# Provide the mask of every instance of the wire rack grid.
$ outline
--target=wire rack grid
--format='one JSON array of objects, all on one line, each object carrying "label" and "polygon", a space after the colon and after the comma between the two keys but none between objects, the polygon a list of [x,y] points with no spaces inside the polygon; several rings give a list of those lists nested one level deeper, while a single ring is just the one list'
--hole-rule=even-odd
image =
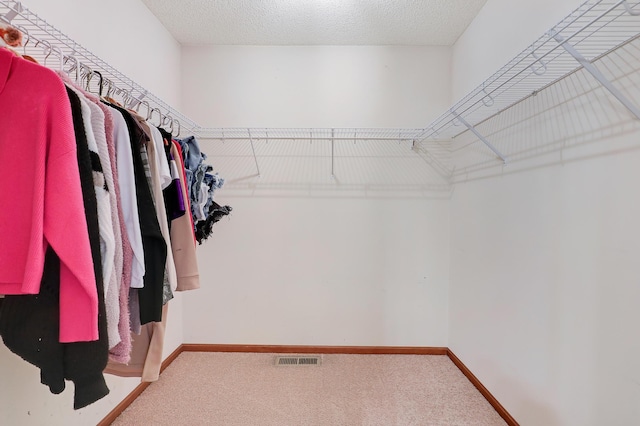
[{"label": "wire rack grid", "polygon": [[527,98],[581,68],[581,64],[563,46],[571,45],[588,61],[594,61],[637,37],[640,33],[640,1],[631,2],[622,0],[591,0],[586,2],[524,50],[504,66],[426,127],[424,133],[418,136],[422,140],[431,138],[446,139],[454,138],[470,130],[463,125],[463,121],[476,126]]},{"label": "wire rack grid", "polygon": [[[137,102],[146,101],[151,108],[156,108],[179,122],[181,134],[191,133],[195,135],[200,127],[192,120],[146,89],[62,32],[17,1],[0,0],[0,22],[5,22],[20,30],[23,34],[24,43],[31,46],[38,44],[43,46],[42,53],[38,59],[46,58],[46,66],[61,68],[56,62],[66,59],[75,59],[75,64],[80,63],[84,66],[94,71],[98,71],[106,82],[107,80],[120,89],[125,89]],[[31,48],[27,53],[35,56]]]}]

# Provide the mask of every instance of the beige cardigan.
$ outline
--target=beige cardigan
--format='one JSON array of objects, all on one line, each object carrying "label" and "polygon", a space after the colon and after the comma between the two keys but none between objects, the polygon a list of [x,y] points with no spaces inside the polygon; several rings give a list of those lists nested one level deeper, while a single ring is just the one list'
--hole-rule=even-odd
[{"label": "beige cardigan", "polygon": [[[188,203],[188,195],[183,175],[180,172],[180,186],[187,211],[184,215],[172,221],[172,226],[170,231],[171,239],[171,244],[178,282],[177,290],[182,291],[191,290],[200,288],[199,271],[196,253],[196,244],[194,236]],[[175,145],[172,142],[171,152],[181,172],[184,168],[183,161]]]}]

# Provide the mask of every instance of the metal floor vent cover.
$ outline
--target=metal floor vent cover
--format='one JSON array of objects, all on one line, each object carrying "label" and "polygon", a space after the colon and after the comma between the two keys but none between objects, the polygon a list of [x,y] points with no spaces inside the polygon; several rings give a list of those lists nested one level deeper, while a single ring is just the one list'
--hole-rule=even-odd
[{"label": "metal floor vent cover", "polygon": [[291,366],[306,365],[317,366],[321,365],[321,356],[307,356],[303,357],[297,356],[276,356],[275,365],[280,366]]}]

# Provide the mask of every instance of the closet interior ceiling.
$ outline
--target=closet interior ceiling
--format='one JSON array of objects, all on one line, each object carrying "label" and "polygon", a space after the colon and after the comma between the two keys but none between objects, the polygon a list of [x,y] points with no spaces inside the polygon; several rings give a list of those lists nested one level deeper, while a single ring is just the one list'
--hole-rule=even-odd
[{"label": "closet interior ceiling", "polygon": [[452,46],[484,5],[486,0],[273,0],[268,1],[226,0],[189,0],[177,2],[172,0],[142,0],[179,43],[190,45],[383,45]]},{"label": "closet interior ceiling", "polygon": [[[557,141],[562,136],[552,135],[555,121],[563,118],[549,113],[571,100],[606,87],[605,94],[596,99],[608,112],[600,115],[599,128],[605,128],[638,115],[638,102],[632,89],[640,85],[634,78],[640,68],[637,39],[640,33],[640,1],[612,0],[590,0],[586,2],[475,89],[423,129],[344,129],[316,128],[281,129],[247,128],[240,129],[204,128],[180,113],[22,6],[19,2],[0,0],[1,14],[25,33],[25,39],[38,40],[43,47],[43,57],[49,55],[48,64],[56,60],[56,49],[99,72],[117,86],[130,92],[133,98],[146,101],[179,121],[182,135],[193,134],[201,138],[224,141],[241,140],[249,142],[259,175],[260,148],[256,154],[255,141],[279,140],[303,142],[317,140],[330,142],[331,169],[333,174],[337,142],[364,140],[405,142],[409,152],[419,154],[449,183],[466,179],[479,170],[500,168],[514,160],[525,158],[532,153],[562,149],[564,145]],[[544,108],[550,119],[537,122],[539,139],[520,142],[510,136],[509,129],[539,117],[542,112],[526,106],[537,104],[543,92],[548,94]],[[586,114],[580,121],[592,122]],[[67,61],[67,69],[75,61]]]}]

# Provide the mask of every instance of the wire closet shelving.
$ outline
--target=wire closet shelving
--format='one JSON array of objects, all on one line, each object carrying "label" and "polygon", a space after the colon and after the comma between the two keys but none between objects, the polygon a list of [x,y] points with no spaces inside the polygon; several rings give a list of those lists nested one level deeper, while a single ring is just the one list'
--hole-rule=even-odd
[{"label": "wire closet shelving", "polygon": [[169,116],[178,121],[181,134],[195,134],[199,127],[195,122],[146,89],[99,57],[72,39],[17,1],[0,0],[0,23],[6,23],[20,30],[23,34],[23,44],[42,47],[42,54],[36,54],[31,47],[27,53],[33,56],[41,62],[53,68],[63,68],[67,70],[71,67],[80,64],[90,71],[97,71],[101,77],[104,85],[110,85],[126,94],[131,101],[126,107],[134,107],[143,102],[148,103],[149,107],[157,109],[165,116]]},{"label": "wire closet shelving", "polygon": [[640,3],[623,0],[594,0],[586,2],[546,33],[430,124],[418,138],[422,140],[429,139],[452,139],[469,130],[504,162],[508,159],[494,147],[475,127],[575,72],[583,67],[636,117],[640,120],[640,110],[607,80],[605,76],[594,66],[593,62],[640,36]]},{"label": "wire closet shelving", "polygon": [[481,84],[424,128],[414,129],[328,128],[206,128],[199,125],[80,45],[16,1],[0,0],[0,19],[22,30],[27,38],[41,43],[46,54],[58,51],[61,58],[72,58],[93,70],[97,70],[115,86],[128,91],[133,106],[144,101],[180,122],[181,134],[192,134],[198,137],[215,140],[245,140],[250,142],[257,168],[259,168],[253,144],[255,140],[268,140],[331,141],[332,167],[335,141],[348,140],[409,141],[415,149],[429,141],[451,142],[462,135],[473,135],[475,143],[483,143],[497,165],[510,160],[478,128],[493,118],[579,70],[585,70],[636,118],[640,120],[640,109],[593,64],[599,59],[638,38],[640,34],[640,1],[614,0],[588,0]]}]

